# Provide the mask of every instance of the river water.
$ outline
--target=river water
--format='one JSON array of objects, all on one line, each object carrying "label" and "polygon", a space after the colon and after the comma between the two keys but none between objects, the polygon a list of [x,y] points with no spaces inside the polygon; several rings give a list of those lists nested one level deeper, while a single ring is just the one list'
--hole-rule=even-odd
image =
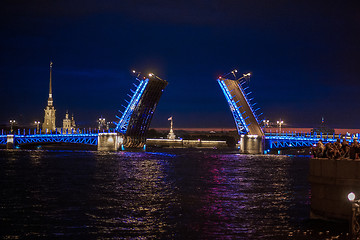
[{"label": "river water", "polygon": [[269,155],[244,155],[214,151],[190,150],[179,149],[177,150],[161,150],[157,152],[104,152],[90,151],[0,150],[0,173],[1,193],[0,197],[1,237],[5,239],[27,238],[32,239],[265,239],[288,239],[288,235],[297,230],[305,230],[310,210],[310,189],[308,179],[309,157]]}]

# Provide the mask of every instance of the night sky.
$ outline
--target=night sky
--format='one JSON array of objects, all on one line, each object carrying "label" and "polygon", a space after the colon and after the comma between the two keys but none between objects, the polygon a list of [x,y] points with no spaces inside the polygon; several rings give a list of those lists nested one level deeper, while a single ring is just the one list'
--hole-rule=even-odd
[{"label": "night sky", "polygon": [[158,105],[151,127],[169,127],[168,116],[174,116],[175,127],[234,127],[232,116],[221,90],[216,81],[217,77],[235,68],[241,73],[251,72],[250,88],[265,117],[271,121],[282,119],[290,127],[318,127],[322,116],[331,128],[360,128],[360,5],[354,1],[240,1],[144,1],[94,1],[58,0],[50,1],[26,1],[4,0],[0,7],[1,47],[0,55],[1,103],[0,124],[7,124],[11,118],[25,124],[38,120],[43,121],[44,109],[47,104],[50,60],[54,61],[53,70],[53,94],[57,117],[57,126],[61,126],[66,110],[74,114],[75,119],[80,126],[96,125],[96,121],[101,115],[112,121],[129,93],[134,79],[130,70],[135,69],[144,73],[152,72],[169,82]]}]

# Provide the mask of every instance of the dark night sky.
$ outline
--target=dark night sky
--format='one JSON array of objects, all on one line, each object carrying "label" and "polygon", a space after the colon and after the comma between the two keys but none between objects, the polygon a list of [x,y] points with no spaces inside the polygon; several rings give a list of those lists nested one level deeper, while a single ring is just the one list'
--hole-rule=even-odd
[{"label": "dark night sky", "polygon": [[26,1],[4,0],[0,9],[1,47],[0,55],[1,103],[0,124],[6,124],[12,118],[27,124],[36,120],[43,121],[43,112],[48,98],[49,61],[53,59],[53,86],[54,104],[57,111],[57,125],[59,126],[67,108],[74,115],[77,122],[83,125],[94,125],[97,118],[101,115],[112,121],[135,80],[129,72],[133,69],[143,72],[152,72],[170,82],[160,100],[151,127],[165,127],[169,125],[167,118],[173,114],[176,127],[233,127],[234,123],[228,106],[216,81],[217,76],[236,68],[242,73],[253,72],[250,84],[253,94],[265,117],[273,121],[282,118],[289,126],[306,127],[317,127],[323,115],[329,126],[339,128],[360,128],[360,66],[360,5],[354,1],[226,1],[109,1],[56,1]]}]

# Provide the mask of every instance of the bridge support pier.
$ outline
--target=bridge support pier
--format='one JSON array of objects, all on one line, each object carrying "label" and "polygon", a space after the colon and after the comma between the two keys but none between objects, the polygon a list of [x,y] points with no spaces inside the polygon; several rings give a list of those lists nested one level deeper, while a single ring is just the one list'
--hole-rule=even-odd
[{"label": "bridge support pier", "polygon": [[264,150],[264,137],[256,135],[241,135],[240,138],[239,145],[240,153],[251,154],[263,154]]},{"label": "bridge support pier", "polygon": [[98,145],[97,149],[100,151],[118,151],[122,145],[123,143],[123,136],[117,133],[99,133],[98,138]]},{"label": "bridge support pier", "polygon": [[15,148],[15,136],[13,135],[7,135],[7,138],[6,149],[11,149]]}]

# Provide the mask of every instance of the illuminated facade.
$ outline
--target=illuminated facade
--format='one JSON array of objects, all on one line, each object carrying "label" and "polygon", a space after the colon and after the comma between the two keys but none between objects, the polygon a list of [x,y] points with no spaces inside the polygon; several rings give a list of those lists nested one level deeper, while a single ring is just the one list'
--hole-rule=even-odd
[{"label": "illuminated facade", "polygon": [[52,90],[52,67],[53,63],[51,61],[50,63],[50,74],[49,93],[48,104],[44,110],[45,112],[44,121],[42,125],[42,133],[48,133],[55,132],[56,128],[55,123],[56,118],[55,117],[55,113],[56,111],[53,105]]},{"label": "illuminated facade", "polygon": [[72,116],[70,120],[68,112],[66,112],[65,117],[65,119],[63,119],[63,133],[72,133],[72,132],[75,128],[76,127],[75,122],[73,115]]}]

